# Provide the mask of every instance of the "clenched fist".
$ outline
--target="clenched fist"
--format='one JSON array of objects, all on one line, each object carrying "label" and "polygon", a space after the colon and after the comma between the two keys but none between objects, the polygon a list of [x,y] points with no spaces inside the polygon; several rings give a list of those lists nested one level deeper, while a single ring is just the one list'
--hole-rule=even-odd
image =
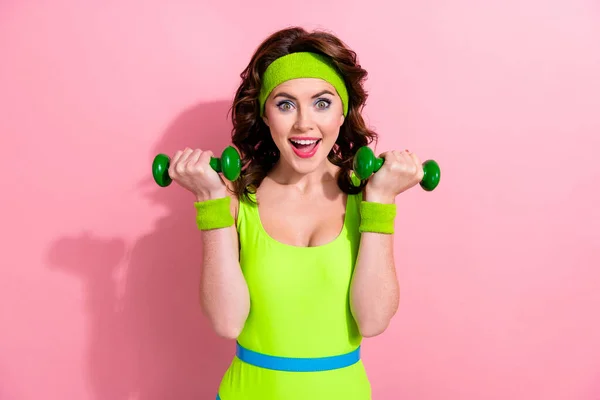
[{"label": "clenched fist", "polygon": [[169,166],[169,176],[181,186],[195,195],[198,201],[202,201],[224,197],[227,195],[227,189],[225,183],[219,174],[213,170],[210,164],[210,160],[213,154],[210,150],[204,151],[197,149],[186,148],[185,150],[176,152]]},{"label": "clenched fist", "polygon": [[394,150],[380,155],[385,161],[379,171],[372,176],[365,189],[365,200],[369,201],[389,203],[393,203],[397,195],[411,188],[421,182],[424,176],[424,172],[422,164],[419,158],[413,153],[407,150],[403,151],[398,151]]}]

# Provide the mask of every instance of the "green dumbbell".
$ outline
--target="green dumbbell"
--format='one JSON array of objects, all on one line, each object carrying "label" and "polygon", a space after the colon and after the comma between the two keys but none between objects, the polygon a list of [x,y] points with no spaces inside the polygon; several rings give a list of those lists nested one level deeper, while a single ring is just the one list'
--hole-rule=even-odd
[{"label": "green dumbbell", "polygon": [[[241,160],[239,152],[233,146],[228,146],[222,153],[221,158],[211,157],[209,164],[215,172],[222,172],[226,179],[230,181],[235,181],[239,176],[241,172]],[[170,185],[172,180],[168,172],[170,164],[170,158],[164,154],[158,154],[154,159],[152,166],[152,172],[155,182],[162,187],[166,187]]]},{"label": "green dumbbell", "polygon": [[[362,180],[369,178],[372,174],[378,171],[384,163],[384,159],[375,156],[372,149],[366,146],[362,146],[357,152],[353,161],[353,167],[355,175]],[[424,171],[424,176],[420,183],[422,188],[427,191],[432,191],[438,186],[440,178],[440,168],[436,161],[432,160],[427,160],[422,164]]]}]

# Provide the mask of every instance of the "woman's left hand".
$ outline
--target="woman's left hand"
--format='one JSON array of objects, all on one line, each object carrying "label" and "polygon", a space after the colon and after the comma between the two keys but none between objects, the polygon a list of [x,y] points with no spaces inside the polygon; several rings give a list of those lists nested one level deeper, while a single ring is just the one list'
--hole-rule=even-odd
[{"label": "woman's left hand", "polygon": [[365,190],[365,201],[388,203],[394,203],[397,195],[411,188],[422,181],[424,174],[422,164],[419,158],[413,153],[407,150],[403,151],[395,150],[383,153],[379,157],[383,158],[384,162],[381,168],[371,176]]}]

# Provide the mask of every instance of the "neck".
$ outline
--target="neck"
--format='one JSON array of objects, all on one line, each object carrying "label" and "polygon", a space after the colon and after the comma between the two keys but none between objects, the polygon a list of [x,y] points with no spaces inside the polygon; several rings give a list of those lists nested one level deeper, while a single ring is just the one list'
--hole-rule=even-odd
[{"label": "neck", "polygon": [[322,188],[324,183],[336,182],[336,175],[339,168],[326,159],[314,170],[308,173],[301,173],[297,171],[290,165],[283,162],[281,158],[275,165],[268,175],[271,180],[281,185],[287,186],[291,186],[302,192],[306,192],[316,188]]}]

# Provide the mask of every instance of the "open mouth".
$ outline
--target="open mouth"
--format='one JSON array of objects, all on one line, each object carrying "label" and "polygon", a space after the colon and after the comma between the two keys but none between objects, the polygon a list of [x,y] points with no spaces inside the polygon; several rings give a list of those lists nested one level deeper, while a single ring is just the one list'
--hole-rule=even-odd
[{"label": "open mouth", "polygon": [[289,139],[290,142],[295,153],[300,157],[304,158],[311,157],[315,154],[322,139],[316,139],[313,138],[309,139]]}]

